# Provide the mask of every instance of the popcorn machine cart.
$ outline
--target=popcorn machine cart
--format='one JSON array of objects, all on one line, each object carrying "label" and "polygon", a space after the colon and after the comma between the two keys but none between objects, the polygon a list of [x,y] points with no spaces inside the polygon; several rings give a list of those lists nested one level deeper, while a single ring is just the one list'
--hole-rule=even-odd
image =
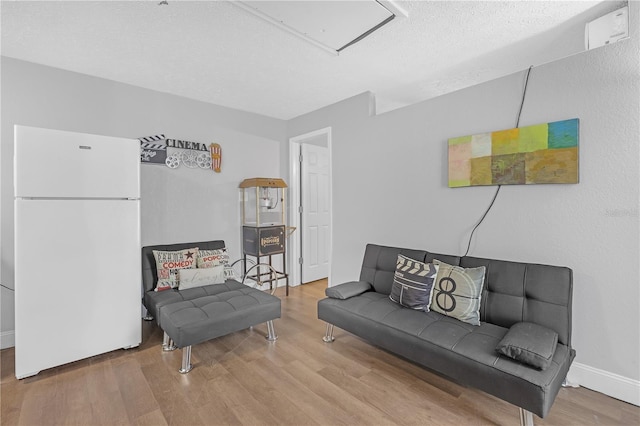
[{"label": "popcorn machine cart", "polygon": [[[289,292],[289,279],[286,270],[286,239],[289,233],[296,229],[286,227],[286,208],[285,195],[287,186],[283,179],[276,178],[252,178],[243,180],[239,186],[242,191],[243,262],[243,281],[252,280],[258,285],[269,283],[270,289],[274,290],[273,285],[274,281],[276,287],[279,280],[284,278],[287,297]],[[281,254],[281,270],[273,263],[274,257]],[[248,256],[255,258],[255,264],[248,268]],[[261,263],[261,258],[267,257],[267,263]]]}]

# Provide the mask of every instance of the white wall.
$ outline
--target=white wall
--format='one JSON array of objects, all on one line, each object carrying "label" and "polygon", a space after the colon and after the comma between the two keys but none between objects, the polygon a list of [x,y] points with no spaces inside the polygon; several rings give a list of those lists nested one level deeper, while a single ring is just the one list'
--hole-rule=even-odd
[{"label": "white wall", "polygon": [[[588,387],[640,405],[639,184],[639,94],[640,76],[637,9],[633,11],[632,39],[533,68],[519,126],[576,118],[580,118],[580,184],[574,185],[503,186],[492,210],[477,232],[469,255],[568,266],[574,270],[573,345],[578,354],[570,377]],[[425,249],[439,253],[464,254],[470,231],[489,204],[497,187],[447,188],[447,138],[515,127],[525,75],[525,71],[381,115],[370,114],[371,95],[366,93],[287,122],[289,137],[329,126],[333,128],[333,247],[331,283],[357,279],[365,246],[367,242]]]},{"label": "white wall", "polygon": [[[224,239],[229,247],[232,259],[239,258],[241,250],[239,196],[238,184],[245,178],[258,176],[281,177],[281,146],[285,141],[286,125],[284,121],[195,101],[106,80],[2,57],[1,188],[1,249],[2,275],[0,283],[14,288],[13,248],[13,125],[18,124],[73,131],[134,138],[162,133],[168,137],[204,143],[218,142],[222,148],[222,170],[219,174],[206,170],[185,168],[171,169],[163,166],[141,165],[141,211],[142,245],[150,244]],[[12,292],[2,287],[0,342],[3,348],[13,345],[14,312]],[[64,167],[65,158],[52,159]]]}]

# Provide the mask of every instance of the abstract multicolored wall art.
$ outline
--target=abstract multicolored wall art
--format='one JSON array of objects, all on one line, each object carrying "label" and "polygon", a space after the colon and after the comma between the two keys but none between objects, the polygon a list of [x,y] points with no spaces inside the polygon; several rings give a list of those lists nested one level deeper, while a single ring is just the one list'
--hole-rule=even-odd
[{"label": "abstract multicolored wall art", "polygon": [[487,185],[531,184],[552,183],[578,183],[578,127],[578,118],[561,121],[448,139],[448,171],[449,187],[461,187]]}]

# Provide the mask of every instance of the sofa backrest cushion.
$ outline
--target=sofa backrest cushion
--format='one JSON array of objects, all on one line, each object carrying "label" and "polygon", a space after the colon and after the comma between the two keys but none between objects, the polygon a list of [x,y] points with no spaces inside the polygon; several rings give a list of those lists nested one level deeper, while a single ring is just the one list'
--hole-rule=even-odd
[{"label": "sofa backrest cushion", "polygon": [[462,257],[460,266],[467,268],[482,266],[487,267],[481,303],[480,318],[482,322],[487,322],[508,328],[519,322],[533,322],[558,332],[558,342],[570,346],[571,342],[572,269],[562,267],[469,257]]},{"label": "sofa backrest cushion", "polygon": [[427,252],[424,262],[427,263],[432,263],[434,259],[454,266],[460,266],[460,257],[458,256],[434,253]]},{"label": "sofa backrest cushion", "polygon": [[573,283],[572,270],[564,267],[505,261],[471,257],[462,257],[433,253],[426,251],[368,244],[366,247],[359,280],[369,282],[375,291],[387,295],[391,292],[398,254],[427,263],[437,259],[446,263],[467,268],[485,266],[486,272],[481,301],[480,320],[507,328],[519,322],[531,322],[550,328],[558,333],[558,343],[571,346],[572,289]]},{"label": "sofa backrest cushion", "polygon": [[460,258],[456,256],[444,255],[430,253],[423,250],[417,250],[368,244],[366,247],[360,277],[360,281],[365,281],[370,283],[376,292],[389,295],[391,292],[398,255],[401,254],[411,259],[427,263],[431,262],[434,258],[453,265],[459,265]]},{"label": "sofa backrest cushion", "polygon": [[145,292],[153,290],[156,286],[157,280],[157,272],[155,259],[153,254],[153,250],[170,251],[175,251],[190,248],[197,247],[201,250],[211,250],[225,248],[225,242],[222,240],[213,240],[215,241],[195,242],[170,244],[162,245],[146,246],[142,248],[142,280],[143,288]]}]

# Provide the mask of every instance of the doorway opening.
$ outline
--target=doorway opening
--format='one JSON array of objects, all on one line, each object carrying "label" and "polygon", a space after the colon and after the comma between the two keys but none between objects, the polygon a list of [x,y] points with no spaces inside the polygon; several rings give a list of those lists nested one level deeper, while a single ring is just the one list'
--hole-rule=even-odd
[{"label": "doorway opening", "polygon": [[289,190],[290,206],[290,225],[296,227],[296,231],[289,237],[288,243],[291,285],[293,286],[326,278],[330,282],[332,236],[331,167],[331,127],[321,129],[290,138],[289,153],[290,175]]}]

